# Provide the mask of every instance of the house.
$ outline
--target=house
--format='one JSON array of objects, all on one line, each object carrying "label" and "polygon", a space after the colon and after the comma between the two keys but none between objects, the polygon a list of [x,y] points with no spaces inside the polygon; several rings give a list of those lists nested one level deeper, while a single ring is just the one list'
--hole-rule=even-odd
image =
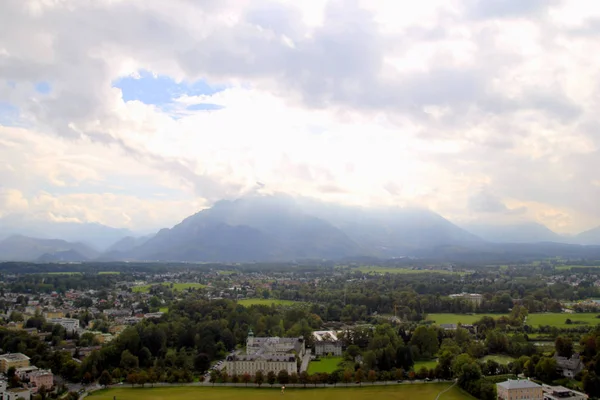
[{"label": "house", "polygon": [[26,367],[17,368],[14,373],[18,376],[21,381],[27,381],[29,380],[29,376],[31,373],[39,370],[39,368],[35,366],[30,366]]},{"label": "house", "polygon": [[54,385],[54,377],[53,373],[49,370],[39,370],[33,372],[29,374],[29,380],[31,385],[38,389],[44,387],[47,389],[51,389]]},{"label": "house", "polygon": [[80,327],[80,323],[78,319],[70,318],[52,318],[47,320],[49,321],[47,322],[54,324],[58,324],[62,326],[67,332],[68,333],[73,333],[79,331]]},{"label": "house", "polygon": [[24,367],[28,367],[30,364],[30,358],[25,355],[21,353],[8,353],[6,354],[0,355],[0,372],[6,374],[11,367],[13,367],[16,369]]},{"label": "house", "polygon": [[483,300],[483,296],[481,294],[473,293],[463,293],[465,292],[458,294],[452,294],[448,296],[453,299],[458,298],[463,299],[468,301],[476,307],[480,306]]},{"label": "house", "polygon": [[440,328],[441,328],[445,330],[457,330],[457,324],[451,323],[450,323],[439,324]]},{"label": "house", "polygon": [[1,396],[2,400],[31,400],[31,392],[29,389],[25,388],[15,388],[11,389],[7,389],[5,392],[1,393]]},{"label": "house", "polygon": [[342,356],[342,341],[321,341],[315,343],[315,354],[320,356],[325,355]]},{"label": "house", "polygon": [[543,393],[543,400],[561,400],[567,398],[570,400],[588,400],[588,395],[577,391],[566,388],[562,386],[552,386],[544,384],[542,385]]},{"label": "house", "polygon": [[337,337],[337,332],[333,331],[314,331],[312,335],[315,340],[315,355],[326,355],[330,354],[336,356],[341,356],[343,344]]},{"label": "house", "polygon": [[540,385],[528,380],[513,380],[509,379],[509,380],[502,382],[496,384],[497,390],[497,400],[520,400],[524,399],[531,400],[543,400],[543,391]]},{"label": "house", "polygon": [[579,354],[575,353],[569,358],[559,356],[555,354],[555,359],[557,363],[557,371],[562,375],[567,378],[573,378],[580,372],[584,369],[584,365],[580,358]]}]

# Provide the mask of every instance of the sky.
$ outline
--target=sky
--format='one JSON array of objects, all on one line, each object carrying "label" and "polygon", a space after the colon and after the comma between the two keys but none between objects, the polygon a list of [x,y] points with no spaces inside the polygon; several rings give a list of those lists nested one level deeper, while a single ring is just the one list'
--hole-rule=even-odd
[{"label": "sky", "polygon": [[142,231],[169,226],[219,200],[254,194],[284,193],[367,207],[425,207],[459,224],[536,221],[560,233],[576,233],[600,225],[600,2],[593,0],[427,0],[415,1],[351,0],[345,1],[207,0],[5,0],[0,3],[0,215],[26,214],[59,221],[95,222]]}]

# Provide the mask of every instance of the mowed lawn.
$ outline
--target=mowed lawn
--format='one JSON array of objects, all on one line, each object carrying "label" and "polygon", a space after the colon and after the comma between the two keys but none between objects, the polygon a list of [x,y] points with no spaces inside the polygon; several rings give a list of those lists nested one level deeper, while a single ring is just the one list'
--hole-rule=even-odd
[{"label": "mowed lawn", "polygon": [[498,354],[494,354],[496,355],[489,355],[485,356],[480,360],[483,362],[487,362],[488,360],[492,360],[498,362],[496,363],[506,365],[509,363],[514,361],[515,360],[513,357],[506,355]]},{"label": "mowed lawn", "polygon": [[[532,326],[546,325],[561,328],[566,328],[570,327],[574,328],[578,326],[594,326],[600,323],[600,318],[596,318],[600,313],[575,313],[571,314],[567,313],[536,313],[534,314],[529,314],[527,318],[526,324]],[[566,321],[568,319],[572,320],[572,324],[567,324]]]},{"label": "mowed lawn", "polygon": [[[188,386],[178,387],[148,388],[123,388],[102,390],[92,393],[89,397],[95,400],[154,400],[188,400],[192,399],[213,400],[281,400],[280,385],[275,385],[271,389],[268,384],[259,389],[255,387],[242,388],[220,387],[192,387]],[[363,383],[362,387],[357,386],[346,388],[287,388],[284,396],[286,400],[336,400],[340,399],[353,400],[392,399],[399,400],[434,400],[440,392],[449,387],[451,383],[404,384],[389,386],[372,386],[367,383]],[[440,400],[470,400],[475,398],[456,387],[454,387],[440,396]]]},{"label": "mowed lawn", "polygon": [[[594,326],[600,323],[600,318],[596,318],[600,313],[575,313],[571,314],[565,313],[534,313],[528,315],[526,323],[528,325],[537,327],[542,325],[563,328],[582,326]],[[439,314],[427,314],[427,320],[433,321],[437,324],[472,324],[486,315],[495,318],[503,316],[499,314],[463,314],[441,313]],[[566,321],[568,319],[572,320],[572,324],[567,324]]]},{"label": "mowed lawn", "polygon": [[435,360],[421,361],[415,361],[413,367],[413,371],[417,372],[423,367],[427,368],[428,370],[433,369],[437,366],[438,362],[437,359],[433,359]]},{"label": "mowed lawn", "polygon": [[310,361],[308,368],[308,374],[321,373],[325,372],[330,373],[341,367],[337,366],[343,361],[343,357],[329,357],[325,358],[322,358],[318,361]]},{"label": "mowed lawn", "polygon": [[300,302],[290,300],[270,299],[248,298],[250,299],[243,299],[236,301],[240,304],[244,306],[261,305],[271,306],[272,304],[279,305],[284,305],[288,306],[298,304],[300,304]]},{"label": "mowed lawn", "polygon": [[99,270],[98,275],[119,275],[122,273],[118,271],[100,271]]},{"label": "mowed lawn", "polygon": [[[173,289],[177,291],[190,289],[190,288],[194,289],[205,288],[206,285],[194,282],[190,282],[186,283],[173,283]],[[145,285],[131,287],[133,292],[147,293],[154,284],[149,285]],[[170,286],[172,283],[161,283],[165,286]]]},{"label": "mowed lawn", "polygon": [[437,324],[456,324],[460,323],[465,324],[472,324],[480,319],[484,316],[490,316],[494,318],[497,318],[501,316],[500,314],[461,314],[443,313],[438,314],[427,314],[427,320],[433,321]]},{"label": "mowed lawn", "polygon": [[464,273],[460,272],[456,272],[445,270],[435,270],[419,269],[397,268],[391,268],[372,266],[357,267],[356,269],[364,273],[377,273],[384,274],[388,273],[393,274],[423,274],[427,273],[448,274],[455,274],[459,275]]}]

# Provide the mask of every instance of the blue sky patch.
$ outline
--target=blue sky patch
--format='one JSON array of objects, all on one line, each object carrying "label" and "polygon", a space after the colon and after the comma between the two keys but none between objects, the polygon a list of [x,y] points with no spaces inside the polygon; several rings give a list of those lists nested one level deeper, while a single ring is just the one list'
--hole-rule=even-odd
[{"label": "blue sky patch", "polygon": [[9,126],[19,126],[19,109],[12,104],[0,101],[0,125]]},{"label": "blue sky patch", "polygon": [[225,107],[222,106],[217,104],[207,103],[199,103],[197,104],[190,105],[185,109],[192,111],[204,110],[208,111],[213,110],[219,110]]},{"label": "blue sky patch", "polygon": [[39,82],[35,84],[35,89],[38,93],[43,94],[47,94],[51,92],[51,87],[49,83],[47,82]]},{"label": "blue sky patch", "polygon": [[121,89],[124,101],[137,100],[144,103],[162,107],[167,106],[172,103],[174,99],[184,95],[192,96],[205,95],[211,95],[226,89],[226,87],[221,85],[210,85],[206,81],[202,80],[194,82],[187,82],[183,81],[178,83],[168,76],[161,75],[155,76],[151,73],[147,71],[139,71],[140,78],[128,77],[121,78],[114,82],[113,86]]}]

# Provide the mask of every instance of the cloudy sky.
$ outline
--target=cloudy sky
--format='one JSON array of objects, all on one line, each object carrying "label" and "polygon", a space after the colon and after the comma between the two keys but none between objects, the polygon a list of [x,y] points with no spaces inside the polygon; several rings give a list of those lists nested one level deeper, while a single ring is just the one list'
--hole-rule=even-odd
[{"label": "cloudy sky", "polygon": [[600,225],[600,3],[596,1],[506,0],[336,1],[188,0],[3,0],[0,4],[0,215],[24,213],[62,220],[93,221],[117,227],[151,229],[172,224],[219,199],[254,193],[282,192],[365,206],[418,206],[430,208],[455,222],[534,220],[560,232],[573,233]]}]

